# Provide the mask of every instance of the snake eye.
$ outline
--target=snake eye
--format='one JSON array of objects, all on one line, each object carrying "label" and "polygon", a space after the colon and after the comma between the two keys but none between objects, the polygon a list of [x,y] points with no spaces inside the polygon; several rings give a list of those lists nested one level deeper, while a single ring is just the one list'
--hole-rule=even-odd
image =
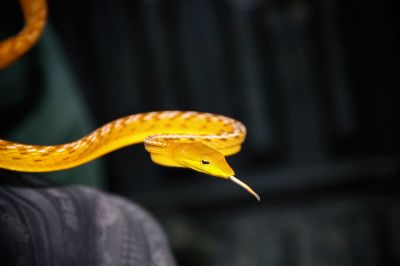
[{"label": "snake eye", "polygon": [[201,160],[201,163],[204,165],[210,164],[211,163],[207,160]]}]

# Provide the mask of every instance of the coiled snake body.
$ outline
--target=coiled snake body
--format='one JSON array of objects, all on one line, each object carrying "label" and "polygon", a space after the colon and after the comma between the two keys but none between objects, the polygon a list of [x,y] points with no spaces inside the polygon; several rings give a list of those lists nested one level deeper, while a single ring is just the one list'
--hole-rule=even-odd
[{"label": "coiled snake body", "polygon": [[[41,146],[16,143],[0,139],[0,168],[17,171],[34,172],[56,171],[73,167],[86,163],[112,151],[128,145],[143,142],[153,161],[158,164],[166,166],[190,168],[196,171],[234,181],[251,193],[259,200],[259,196],[249,187],[241,181],[234,177],[234,172],[225,160],[225,156],[237,153],[240,149],[246,134],[245,126],[240,122],[224,116],[190,111],[161,111],[155,112],[143,113],[120,118],[101,127],[81,139],[65,144],[49,146]],[[44,27],[47,13],[45,0],[20,0],[25,20],[25,28],[18,34],[0,42],[0,70],[15,61],[33,46],[39,37]]]}]

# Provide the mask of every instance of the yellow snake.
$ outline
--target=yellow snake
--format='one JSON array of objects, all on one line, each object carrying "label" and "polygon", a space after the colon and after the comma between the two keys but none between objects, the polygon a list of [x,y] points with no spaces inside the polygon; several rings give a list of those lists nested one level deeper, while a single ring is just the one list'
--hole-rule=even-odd
[{"label": "yellow snake", "polygon": [[[234,172],[225,160],[225,156],[237,153],[240,149],[246,134],[246,128],[242,123],[231,118],[220,115],[190,111],[160,111],[132,115],[117,119],[97,129],[88,135],[70,143],[50,146],[44,146],[21,144],[0,139],[0,168],[17,171],[32,172],[43,172],[60,170],[70,168],[86,163],[112,151],[128,145],[144,142],[145,148],[150,154],[152,161],[163,166],[189,168],[199,172],[231,180],[240,185],[260,200],[259,196],[248,186],[234,176]],[[25,28],[17,35],[0,42],[0,69],[15,61],[35,43],[43,29],[46,18],[46,4],[44,0],[21,0],[20,3],[24,13],[25,23]]]}]

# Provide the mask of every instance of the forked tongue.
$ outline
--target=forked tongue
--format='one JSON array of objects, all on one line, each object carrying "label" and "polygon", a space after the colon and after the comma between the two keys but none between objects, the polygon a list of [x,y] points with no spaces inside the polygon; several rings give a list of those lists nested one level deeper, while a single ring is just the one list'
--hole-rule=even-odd
[{"label": "forked tongue", "polygon": [[235,183],[242,187],[250,193],[260,202],[260,196],[255,192],[246,184],[234,176],[230,176],[229,179]]}]

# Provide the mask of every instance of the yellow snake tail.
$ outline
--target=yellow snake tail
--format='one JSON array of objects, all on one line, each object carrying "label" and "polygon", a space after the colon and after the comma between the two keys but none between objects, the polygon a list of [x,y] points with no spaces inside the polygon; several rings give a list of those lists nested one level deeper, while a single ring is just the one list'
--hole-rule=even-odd
[{"label": "yellow snake tail", "polygon": [[44,28],[47,16],[47,8],[45,0],[20,0],[20,4],[22,8],[23,12],[23,16],[25,21],[25,26],[18,34],[0,42],[0,69],[4,68],[15,61],[28,51],[38,40]]}]

